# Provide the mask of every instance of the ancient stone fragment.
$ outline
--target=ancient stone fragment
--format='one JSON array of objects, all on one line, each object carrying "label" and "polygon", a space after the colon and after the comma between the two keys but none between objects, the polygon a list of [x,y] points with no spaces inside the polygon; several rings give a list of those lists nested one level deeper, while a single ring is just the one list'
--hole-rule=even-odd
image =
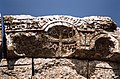
[{"label": "ancient stone fragment", "polygon": [[[76,17],[61,15],[45,16],[35,17],[28,15],[17,15],[11,16],[7,15],[9,16],[4,16],[5,35],[6,39],[6,46],[7,50],[3,50],[7,52],[7,57],[3,59],[3,58],[0,59],[0,79],[32,79],[30,78],[37,79],[120,79],[120,29],[116,24],[110,17],[100,16],[92,16],[80,18]],[[4,40],[0,40],[0,46],[1,44],[0,50],[3,54],[2,49],[3,49],[1,43]],[[2,36],[1,34],[0,32],[0,36]],[[0,31],[1,32],[2,27]],[[2,57],[2,53],[1,56]]]},{"label": "ancient stone fragment", "polygon": [[117,27],[115,23],[110,17],[98,16],[93,16],[81,18],[78,18],[70,16],[64,16],[60,15],[50,16],[34,17],[30,16],[20,15],[18,16],[4,16],[6,33],[7,45],[7,54],[9,58],[20,57],[73,57],[80,58],[95,59],[99,59],[115,61],[119,61],[119,59],[115,58],[120,56],[119,47],[119,40],[118,35],[115,34],[115,32]]}]

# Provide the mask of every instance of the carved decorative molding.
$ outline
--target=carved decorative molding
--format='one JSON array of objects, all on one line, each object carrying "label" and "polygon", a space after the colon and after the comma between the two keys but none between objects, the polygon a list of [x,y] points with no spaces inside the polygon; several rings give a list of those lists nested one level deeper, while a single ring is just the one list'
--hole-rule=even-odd
[{"label": "carved decorative molding", "polygon": [[11,57],[24,56],[33,57],[31,56],[38,57],[70,57],[89,58],[101,59],[103,58],[108,59],[115,55],[113,54],[115,53],[119,53],[119,41],[116,36],[115,38],[114,31],[115,31],[117,27],[110,17],[97,16],[93,16],[81,18],[69,16],[60,15],[48,16],[35,17],[29,16],[20,15],[18,16],[4,16],[7,42],[8,56]]}]

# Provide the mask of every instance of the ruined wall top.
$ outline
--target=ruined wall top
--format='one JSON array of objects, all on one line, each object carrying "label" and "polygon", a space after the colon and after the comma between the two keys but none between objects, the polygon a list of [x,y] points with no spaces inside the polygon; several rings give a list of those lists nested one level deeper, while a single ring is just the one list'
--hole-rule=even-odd
[{"label": "ruined wall top", "polygon": [[[103,30],[101,29],[108,31],[112,31],[116,30],[116,25],[114,21],[109,17],[101,16],[93,16],[80,18],[76,17],[68,16],[61,15],[45,16],[35,17],[28,15],[12,15],[10,16],[4,16],[5,23],[9,23],[13,24],[13,27],[9,27],[11,28],[9,29],[8,30],[12,29],[10,30],[14,29],[12,30],[19,30],[23,29],[23,28],[27,30],[29,29],[34,30],[35,28],[35,27],[31,28],[33,27],[25,27],[24,24],[28,24],[33,25],[37,24],[36,25],[36,29],[40,29],[42,30],[48,25],[53,22],[56,22],[57,25],[57,22],[59,26],[59,23],[63,22],[64,23],[71,24],[75,26],[80,30],[83,30],[88,29],[92,31],[93,30]],[[16,24],[23,24],[23,27],[21,27],[19,26],[14,28],[15,23]]]},{"label": "ruined wall top", "polygon": [[119,35],[120,31],[117,30],[117,26],[115,22],[109,17],[101,16],[93,16],[85,17],[81,18],[77,17],[63,15],[59,15],[45,16],[35,17],[28,15],[7,15],[9,16],[4,16],[4,20],[7,43],[7,53],[8,57],[12,58],[17,57],[71,57],[89,59],[109,60],[114,61],[118,61],[119,63],[120,51],[120,39]]},{"label": "ruined wall top", "polygon": [[[6,36],[1,36],[6,38],[2,40],[1,40],[3,45],[0,47],[7,49],[2,52],[0,48],[0,55],[5,52],[7,56],[4,58],[9,58],[6,60],[4,59],[0,59],[0,79],[44,79],[97,79],[120,79],[120,27],[119,29],[116,24],[110,17],[98,16],[94,16],[86,17],[82,18],[62,15],[45,16],[35,17],[28,15],[9,15],[4,17],[5,35]],[[3,33],[4,28],[1,29],[0,30]],[[0,35],[4,35],[4,34],[0,34]]]}]

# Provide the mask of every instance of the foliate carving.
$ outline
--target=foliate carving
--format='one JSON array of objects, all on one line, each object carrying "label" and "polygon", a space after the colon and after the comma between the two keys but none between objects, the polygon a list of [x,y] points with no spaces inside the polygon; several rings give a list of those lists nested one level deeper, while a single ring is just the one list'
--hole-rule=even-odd
[{"label": "foliate carving", "polygon": [[[107,17],[99,16],[95,16],[80,18],[73,17],[71,16],[56,15],[54,16],[48,16],[36,17],[28,16],[24,17],[20,16],[6,16],[4,17],[5,21],[5,27],[6,31],[7,43],[8,52],[12,52],[20,56],[28,56],[45,57],[80,57],[82,56],[86,58],[94,58],[99,56],[100,58],[104,57],[108,58],[112,57],[115,52],[119,53],[119,42],[117,38],[116,38],[114,34],[114,30],[116,30],[116,25],[112,20],[111,18]],[[9,17],[11,17],[13,18],[9,20]],[[106,52],[106,53],[104,56],[103,53]]]}]

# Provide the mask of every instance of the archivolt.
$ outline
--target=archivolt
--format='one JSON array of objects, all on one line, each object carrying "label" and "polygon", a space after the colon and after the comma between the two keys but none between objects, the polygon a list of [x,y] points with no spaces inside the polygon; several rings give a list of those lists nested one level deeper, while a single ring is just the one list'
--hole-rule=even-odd
[{"label": "archivolt", "polygon": [[65,21],[52,21],[50,22],[45,24],[42,28],[42,30],[47,31],[49,30],[47,29],[54,27],[55,26],[62,25],[63,26],[75,28],[75,25],[73,23]]},{"label": "archivolt", "polygon": [[90,41],[91,45],[90,43],[90,48],[93,48],[95,44],[96,41],[101,38],[109,38],[109,40],[113,42],[114,46],[114,48],[113,48],[111,53],[114,52],[118,52],[119,54],[119,42],[115,37],[108,33],[99,33],[94,36],[93,37]]}]

